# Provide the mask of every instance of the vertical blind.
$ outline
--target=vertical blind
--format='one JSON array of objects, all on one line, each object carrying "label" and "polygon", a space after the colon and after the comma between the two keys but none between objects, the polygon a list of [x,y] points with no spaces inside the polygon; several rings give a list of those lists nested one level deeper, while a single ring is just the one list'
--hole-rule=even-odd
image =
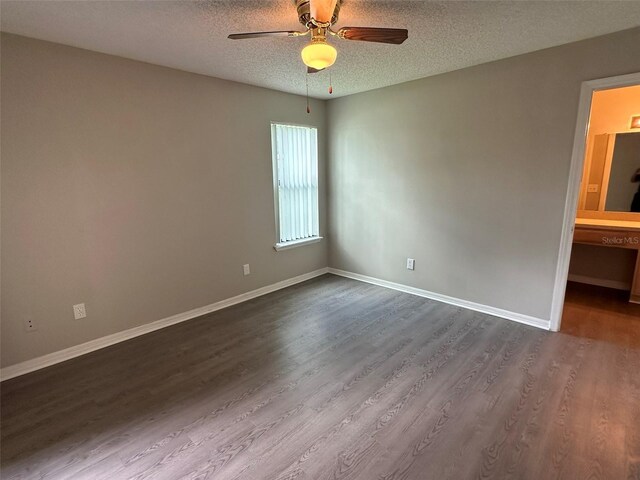
[{"label": "vertical blind", "polygon": [[319,235],[318,202],[318,169],[317,146],[317,128],[277,124],[272,124],[272,133],[274,156],[274,174],[276,178],[276,194],[279,229],[279,239],[281,243],[309,238]]}]

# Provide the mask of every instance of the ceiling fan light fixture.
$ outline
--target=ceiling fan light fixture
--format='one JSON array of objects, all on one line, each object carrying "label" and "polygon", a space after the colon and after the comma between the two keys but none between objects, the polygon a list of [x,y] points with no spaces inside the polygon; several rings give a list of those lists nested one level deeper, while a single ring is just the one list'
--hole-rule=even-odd
[{"label": "ceiling fan light fixture", "polygon": [[335,63],[337,56],[337,50],[327,42],[325,38],[313,38],[310,43],[303,48],[301,52],[301,56],[304,63],[307,66],[317,70],[321,70],[329,67]]}]

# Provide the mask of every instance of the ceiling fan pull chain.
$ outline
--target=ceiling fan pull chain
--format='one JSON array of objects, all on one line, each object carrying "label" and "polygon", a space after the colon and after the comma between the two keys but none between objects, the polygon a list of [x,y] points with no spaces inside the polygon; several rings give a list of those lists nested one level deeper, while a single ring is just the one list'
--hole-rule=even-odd
[{"label": "ceiling fan pull chain", "polygon": [[306,82],[306,108],[307,114],[310,114],[309,97],[309,89],[308,82],[309,74],[307,73],[305,78]]},{"label": "ceiling fan pull chain", "polygon": [[330,79],[329,86],[329,94],[332,94],[333,92],[332,81],[331,76],[331,72],[329,72]]}]

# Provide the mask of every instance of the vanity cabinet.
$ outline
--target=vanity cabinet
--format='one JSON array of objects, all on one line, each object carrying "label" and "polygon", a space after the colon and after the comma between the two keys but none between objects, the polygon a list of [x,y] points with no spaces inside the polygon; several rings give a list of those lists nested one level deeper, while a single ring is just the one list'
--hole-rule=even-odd
[{"label": "vanity cabinet", "polygon": [[639,252],[636,258],[636,263],[629,302],[640,303],[640,222],[590,219],[584,219],[578,218],[575,225],[573,241],[577,243],[599,246],[609,248],[619,248],[632,249]]}]

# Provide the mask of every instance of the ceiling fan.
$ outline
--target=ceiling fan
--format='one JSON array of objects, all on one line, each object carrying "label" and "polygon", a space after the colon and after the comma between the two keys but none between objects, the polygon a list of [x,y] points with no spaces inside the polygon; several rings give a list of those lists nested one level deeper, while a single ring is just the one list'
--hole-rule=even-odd
[{"label": "ceiling fan", "polygon": [[311,39],[301,52],[302,59],[307,68],[308,73],[316,73],[333,65],[337,57],[337,50],[327,40],[328,35],[347,40],[353,40],[394,44],[402,44],[408,37],[408,31],[404,29],[364,27],[344,27],[335,32],[330,28],[337,22],[342,0],[295,0],[298,15],[300,23],[305,26],[306,31],[273,31],[232,34],[227,37],[233,40],[264,37],[297,37],[310,35]]}]

